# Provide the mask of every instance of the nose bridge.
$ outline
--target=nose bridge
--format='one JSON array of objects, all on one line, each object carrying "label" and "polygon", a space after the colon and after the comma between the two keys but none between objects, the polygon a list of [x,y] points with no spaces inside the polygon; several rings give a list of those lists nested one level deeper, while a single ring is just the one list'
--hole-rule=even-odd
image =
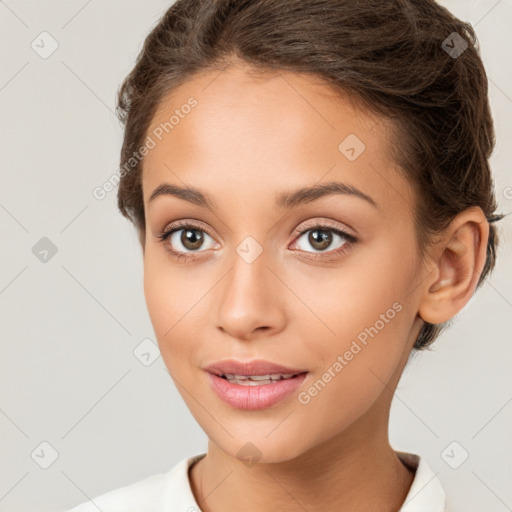
[{"label": "nose bridge", "polygon": [[270,256],[260,243],[252,236],[247,236],[236,246],[230,262],[231,270],[223,281],[222,292],[218,309],[217,325],[237,338],[247,338],[256,329],[265,327],[268,331],[282,328],[284,313],[283,305],[279,300],[279,295],[275,293],[275,286],[271,281],[276,279],[268,267],[271,263]]}]

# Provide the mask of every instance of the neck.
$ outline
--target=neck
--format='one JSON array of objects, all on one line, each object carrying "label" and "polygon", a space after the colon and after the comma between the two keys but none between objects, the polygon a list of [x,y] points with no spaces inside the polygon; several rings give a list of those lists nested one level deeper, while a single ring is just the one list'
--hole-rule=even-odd
[{"label": "neck", "polygon": [[402,505],[412,483],[414,476],[400,461],[388,442],[387,428],[376,429],[363,425],[377,425],[370,419],[361,418],[362,422],[358,422],[339,435],[290,460],[276,463],[258,463],[250,467],[228,454],[210,440],[207,455],[192,467],[190,473],[191,486],[197,502],[203,512],[216,512],[239,509],[248,512],[261,512],[273,509],[294,511],[315,510],[334,510],[346,512],[359,512],[363,510],[375,510],[381,512],[397,512]]}]

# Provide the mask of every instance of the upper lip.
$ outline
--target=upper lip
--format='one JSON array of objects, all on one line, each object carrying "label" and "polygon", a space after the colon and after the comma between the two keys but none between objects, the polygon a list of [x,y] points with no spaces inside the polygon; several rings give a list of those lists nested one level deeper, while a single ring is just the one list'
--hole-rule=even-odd
[{"label": "upper lip", "polygon": [[279,374],[298,374],[306,372],[308,370],[287,367],[264,360],[251,360],[246,362],[233,360],[222,360],[205,367],[204,370],[219,376],[229,374],[248,376],[253,376]]}]

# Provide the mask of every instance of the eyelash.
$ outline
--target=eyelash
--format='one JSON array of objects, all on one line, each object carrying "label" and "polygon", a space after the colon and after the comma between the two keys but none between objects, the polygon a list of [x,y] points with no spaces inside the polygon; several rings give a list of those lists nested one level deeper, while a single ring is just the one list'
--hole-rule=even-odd
[{"label": "eyelash", "polygon": [[[294,243],[304,234],[310,231],[319,230],[332,232],[347,240],[342,246],[337,249],[325,252],[314,253],[306,258],[315,260],[320,259],[326,259],[326,254],[330,258],[337,256],[343,253],[358,242],[357,238],[343,230],[329,225],[316,222],[303,228],[295,233]],[[213,236],[208,230],[203,227],[187,221],[177,221],[168,228],[157,235],[159,242],[163,243],[166,250],[174,257],[185,260],[189,260],[195,257],[194,252],[188,253],[183,253],[172,249],[169,245],[165,243],[170,236],[175,232],[186,228],[204,232],[213,238]]]}]

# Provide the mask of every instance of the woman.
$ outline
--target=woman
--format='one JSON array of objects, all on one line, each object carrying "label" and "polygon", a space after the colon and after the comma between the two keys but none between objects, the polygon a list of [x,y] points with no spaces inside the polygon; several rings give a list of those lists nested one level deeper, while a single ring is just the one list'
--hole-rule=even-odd
[{"label": "woman", "polygon": [[120,89],[118,110],[125,127],[118,198],[120,210],[136,226],[144,256],[144,288],[147,305],[163,359],[188,407],[209,438],[208,451],[183,460],[171,470],[108,493],[77,507],[72,511],[228,511],[307,510],[409,512],[448,510],[442,485],[419,455],[394,451],[387,440],[390,402],[410,353],[428,346],[468,301],[494,265],[497,240],[493,222],[498,220],[488,160],[495,142],[485,75],[473,29],[431,0],[412,1],[266,0],[177,0],[149,34],[135,66]]}]

